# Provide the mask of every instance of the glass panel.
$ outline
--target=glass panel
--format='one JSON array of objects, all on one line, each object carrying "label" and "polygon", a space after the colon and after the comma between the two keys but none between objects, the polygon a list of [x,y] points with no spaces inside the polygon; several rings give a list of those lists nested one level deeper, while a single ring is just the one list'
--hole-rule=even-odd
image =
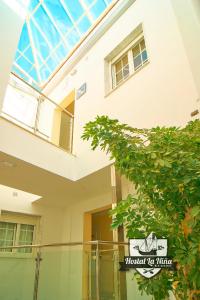
[{"label": "glass panel", "polygon": [[24,52],[24,56],[26,57],[29,62],[30,60],[30,63],[34,64],[34,59],[32,49],[31,47],[27,47],[29,48]]},{"label": "glass panel", "polygon": [[35,11],[33,18],[37,23],[41,31],[48,40],[52,47],[55,47],[59,42],[61,38],[58,32],[53,24],[51,20],[46,13],[42,5]]},{"label": "glass panel", "polygon": [[126,66],[128,63],[128,55],[126,55],[122,58],[122,62],[123,66]]},{"label": "glass panel", "polygon": [[108,300],[113,300],[117,299],[117,292],[118,294],[117,288],[115,292],[115,285],[117,282],[116,280],[115,282],[114,271],[114,259],[113,255],[114,255],[113,251],[114,250],[110,251],[102,250],[104,251],[100,251],[100,262],[99,260],[100,268],[100,276],[99,280],[100,284],[100,290],[101,300],[105,300],[110,299]]},{"label": "glass panel", "polygon": [[63,60],[69,51],[70,50],[66,48],[66,45],[65,47],[62,43],[56,50],[54,54],[51,55],[51,58],[55,60],[56,62],[60,61],[64,61]]},{"label": "glass panel", "polygon": [[22,30],[18,46],[18,49],[22,52],[28,47],[30,43],[28,38],[26,37],[28,37],[28,33],[27,24],[25,23],[22,29]]},{"label": "glass panel", "polygon": [[132,51],[133,51],[133,57],[136,57],[140,52],[140,50],[139,45],[138,45],[134,47]]},{"label": "glass panel", "polygon": [[123,69],[123,77],[125,78],[129,76],[129,65],[126,65]]},{"label": "glass panel", "polygon": [[35,274],[35,257],[33,256],[28,258],[24,258],[14,257],[15,253],[10,253],[3,256],[0,255],[0,299],[5,300],[28,300],[33,299],[34,282]]},{"label": "glass panel", "polygon": [[68,1],[70,0],[66,0],[64,1],[68,9],[70,14],[75,21],[79,19],[80,17],[84,12],[83,8],[78,0]]},{"label": "glass panel", "polygon": [[2,110],[7,116],[13,118],[17,121],[20,122],[26,126],[33,129],[35,123],[35,119],[36,115],[38,102],[36,98],[30,94],[27,94],[19,91],[18,87],[10,86],[8,86],[5,97]]},{"label": "glass panel", "polygon": [[37,125],[37,133],[41,136],[46,139],[51,140],[52,130],[52,129],[54,122],[54,113],[56,109],[56,107],[54,104],[43,98],[40,98],[39,117]]},{"label": "glass panel", "polygon": [[103,0],[99,0],[91,7],[90,11],[94,19],[96,19],[102,14],[106,7],[106,5],[104,1]]},{"label": "glass panel", "polygon": [[29,5],[28,9],[30,12],[34,10],[39,3],[39,0],[31,0]]},{"label": "glass panel", "polygon": [[[110,245],[99,245],[99,253],[96,252],[96,245],[92,246],[86,246],[69,246],[49,247],[41,248],[41,255],[38,291],[38,300],[67,300],[65,299],[74,300],[98,300],[149,300],[152,298],[145,295],[141,295],[139,291],[135,280],[133,280],[133,269],[126,272],[119,272],[119,261],[123,261],[124,255],[128,255],[129,251],[128,246],[118,247]],[[33,250],[33,254],[26,257],[19,258],[11,257],[0,257],[0,299],[5,300],[29,300],[33,299],[36,265],[35,259],[37,251]],[[96,287],[98,282],[99,290]]]},{"label": "glass panel", "polygon": [[[68,151],[71,152],[72,146],[73,124],[74,104],[73,100],[70,105],[65,108],[61,107],[49,99],[44,96],[42,96],[36,91],[31,88],[12,75],[10,79],[10,83],[8,86],[4,100],[2,112],[2,116],[7,119],[28,130],[39,136]],[[41,72],[46,72],[46,68],[40,70]],[[56,58],[57,52],[54,57]],[[75,96],[70,96],[71,98]],[[64,109],[68,112],[62,110]]]},{"label": "glass panel", "polygon": [[46,65],[43,65],[39,70],[42,81],[43,82],[45,82],[48,77],[50,76],[51,72],[52,71],[48,68],[47,67]]},{"label": "glass panel", "polygon": [[96,1],[94,0],[84,0],[85,3],[89,6]]},{"label": "glass panel", "polygon": [[30,71],[29,73],[32,78],[34,78],[36,83],[40,82],[39,81],[38,75],[35,67],[33,67]]},{"label": "glass panel", "polygon": [[144,63],[146,60],[148,60],[147,53],[147,51],[145,49],[142,53],[142,59]]},{"label": "glass panel", "polygon": [[[38,300],[56,300],[54,299],[64,300],[66,299],[73,300],[77,299],[78,300],[82,299],[82,284],[84,281],[86,285],[87,277],[86,272],[82,273],[83,267],[83,252],[81,247],[64,247],[60,247],[46,248],[42,249],[42,259],[40,271],[40,278],[38,296]],[[85,261],[85,262],[87,266],[87,261]]]},{"label": "glass panel", "polygon": [[[6,246],[12,246],[14,243],[15,236],[16,230],[16,226],[18,226],[14,223],[2,222],[0,222],[0,245],[1,247]],[[12,249],[2,249],[1,252],[12,252]]]},{"label": "glass panel", "polygon": [[69,45],[71,47],[75,46],[78,41],[79,41],[80,37],[79,33],[78,33],[77,29],[74,28],[74,29],[69,32],[69,34],[67,34],[66,38]]},{"label": "glass panel", "polygon": [[78,25],[78,27],[81,33],[84,34],[86,31],[87,33],[87,31],[91,25],[91,24],[88,18],[86,16],[82,18]]},{"label": "glass panel", "polygon": [[40,56],[44,59],[46,59],[48,55],[49,57],[50,52],[50,48],[49,47],[44,39],[44,38],[35,26],[32,20],[30,20],[30,30],[34,40],[35,48],[36,48],[38,52],[37,56],[40,57]]},{"label": "glass panel", "polygon": [[[22,224],[20,226],[20,231],[19,240],[18,244],[21,245],[30,245],[34,242],[33,241],[34,225]],[[25,253],[31,253],[32,249],[30,248],[21,248],[23,249],[18,249],[18,252]]]},{"label": "glass panel", "polygon": [[138,67],[140,67],[142,63],[141,55],[138,55],[138,56],[134,58],[134,67],[135,71]]},{"label": "glass panel", "polygon": [[[25,79],[30,83],[35,85],[38,89],[42,88],[51,75],[55,70],[63,61],[63,60],[89,29],[95,21],[105,10],[112,0],[61,0],[45,0],[41,1],[37,0],[31,0],[28,10],[28,14],[22,30],[13,68],[19,76]],[[46,60],[53,56],[58,46],[62,42],[65,46],[66,50],[63,55],[58,56],[59,59],[55,59],[55,63],[51,65],[46,66]],[[28,51],[20,62],[19,59],[22,54],[21,52],[26,51],[29,46],[29,54]],[[27,63],[24,59],[28,60],[31,66]],[[90,14],[90,18],[88,18],[87,14]]]},{"label": "glass panel", "polygon": [[18,59],[18,64],[24,69],[27,71],[25,72],[29,72],[32,66],[32,65],[27,59],[22,56]]},{"label": "glass panel", "polygon": [[115,64],[116,80],[116,84],[118,84],[124,79],[129,76],[129,70],[128,59],[128,55],[126,54],[125,56],[120,59],[120,61],[119,61]]},{"label": "glass panel", "polygon": [[123,75],[122,70],[117,73],[116,74],[116,82],[117,84],[121,82],[123,78]]},{"label": "glass panel", "polygon": [[52,17],[53,18],[56,25],[60,31],[64,34],[68,31],[73,27],[73,24],[71,20],[59,0],[47,0],[44,2]]},{"label": "glass panel", "polygon": [[146,48],[144,38],[140,43],[141,51],[145,49]]},{"label": "glass panel", "polygon": [[122,68],[122,64],[121,59],[119,62],[115,64],[116,73],[118,73]]}]

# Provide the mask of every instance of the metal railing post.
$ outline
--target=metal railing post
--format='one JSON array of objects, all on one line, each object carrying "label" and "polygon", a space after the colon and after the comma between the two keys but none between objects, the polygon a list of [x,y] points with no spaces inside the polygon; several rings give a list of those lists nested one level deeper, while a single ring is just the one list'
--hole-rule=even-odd
[{"label": "metal railing post", "polygon": [[40,247],[37,251],[37,255],[35,261],[36,261],[35,270],[35,274],[34,287],[33,296],[33,300],[37,300],[38,298],[38,293],[39,281],[40,267],[41,259],[42,261],[41,254],[41,250]]},{"label": "metal railing post", "polygon": [[39,121],[40,108],[42,100],[41,96],[40,95],[37,99],[38,103],[37,102],[37,107],[35,119],[34,129],[34,133],[37,134]]},{"label": "metal railing post", "polygon": [[100,265],[99,261],[100,257],[99,254],[100,256],[99,249],[99,243],[97,240],[96,247],[96,299],[99,300],[100,300],[100,279],[99,281],[100,277],[99,279],[100,271]]}]

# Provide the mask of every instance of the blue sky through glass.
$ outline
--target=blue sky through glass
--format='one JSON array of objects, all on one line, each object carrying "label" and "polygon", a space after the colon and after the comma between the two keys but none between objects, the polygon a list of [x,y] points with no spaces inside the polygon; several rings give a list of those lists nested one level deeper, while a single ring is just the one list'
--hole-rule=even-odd
[{"label": "blue sky through glass", "polygon": [[17,49],[13,66],[13,71],[37,88],[41,88],[47,81],[51,75],[64,60],[70,52],[110,4],[114,0],[30,0],[27,17],[23,27]]}]

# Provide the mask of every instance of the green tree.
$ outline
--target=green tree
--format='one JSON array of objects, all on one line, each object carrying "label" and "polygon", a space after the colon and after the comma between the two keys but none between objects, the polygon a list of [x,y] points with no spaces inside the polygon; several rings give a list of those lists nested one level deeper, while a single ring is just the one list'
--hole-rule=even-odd
[{"label": "green tree", "polygon": [[126,176],[135,186],[136,194],[130,195],[124,200],[112,211],[113,217],[113,229],[123,224],[129,238],[145,237],[151,232],[155,232],[158,237],[168,238],[168,253],[178,265],[175,271],[163,270],[156,276],[150,279],[146,279],[139,275],[135,274],[141,293],[145,292],[149,295],[153,295],[155,300],[161,300],[166,298],[171,290],[177,299],[183,300],[194,299],[200,299],[200,248],[199,244],[200,232],[200,207],[199,203],[200,195],[200,120],[188,123],[185,128],[168,127],[158,127],[150,129],[137,129],[110,119],[106,116],[98,116],[95,121],[87,123],[84,128],[83,140],[91,140],[91,146],[94,151],[98,146],[109,154],[110,158],[115,160],[115,165],[121,174]]}]

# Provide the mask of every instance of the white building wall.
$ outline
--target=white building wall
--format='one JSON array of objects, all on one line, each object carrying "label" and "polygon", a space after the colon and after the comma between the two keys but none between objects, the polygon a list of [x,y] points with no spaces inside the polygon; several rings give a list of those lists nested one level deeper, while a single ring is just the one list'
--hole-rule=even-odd
[{"label": "white building wall", "polygon": [[197,0],[184,0],[186,1],[178,0],[171,0],[172,7],[174,8],[174,13],[176,17],[179,30],[180,30],[181,36],[185,49],[188,60],[191,68],[192,74],[198,93],[198,107],[200,108],[200,63],[199,57],[200,41],[200,2]]},{"label": "white building wall", "polygon": [[31,195],[24,195],[24,192],[20,191],[17,192],[18,196],[13,196],[13,193],[10,192],[12,188],[9,188],[9,192],[5,186],[5,188],[0,188],[0,211],[6,211],[16,213],[23,216],[24,215],[36,216],[40,217],[39,234],[37,234],[37,241],[34,242],[40,244],[60,242],[62,239],[62,231],[64,220],[65,215],[62,209],[45,205],[44,207],[42,204],[37,203],[33,203],[30,201]]},{"label": "white building wall", "polygon": [[[78,89],[85,81],[87,84],[87,92],[80,99],[76,101],[75,110],[74,151],[77,156],[76,165],[76,178],[80,178],[108,164],[108,160],[104,153],[97,152],[91,152],[89,143],[83,142],[81,139],[84,124],[92,120],[98,115],[108,115],[112,118],[116,118],[121,121],[137,127],[150,127],[159,125],[164,126],[176,125],[180,126],[190,120],[190,113],[197,108],[198,91],[195,82],[182,37],[173,8],[170,1],[141,0],[135,2],[97,42],[79,62],[73,67],[76,71],[74,75],[66,74],[66,76],[57,86],[51,94],[52,98],[59,102],[74,88]],[[149,58],[149,63],[123,84],[109,94],[105,96],[105,87],[104,60],[112,50],[124,40],[139,24],[142,24]],[[185,39],[191,38],[194,42],[195,36],[189,37],[185,32]]]}]

